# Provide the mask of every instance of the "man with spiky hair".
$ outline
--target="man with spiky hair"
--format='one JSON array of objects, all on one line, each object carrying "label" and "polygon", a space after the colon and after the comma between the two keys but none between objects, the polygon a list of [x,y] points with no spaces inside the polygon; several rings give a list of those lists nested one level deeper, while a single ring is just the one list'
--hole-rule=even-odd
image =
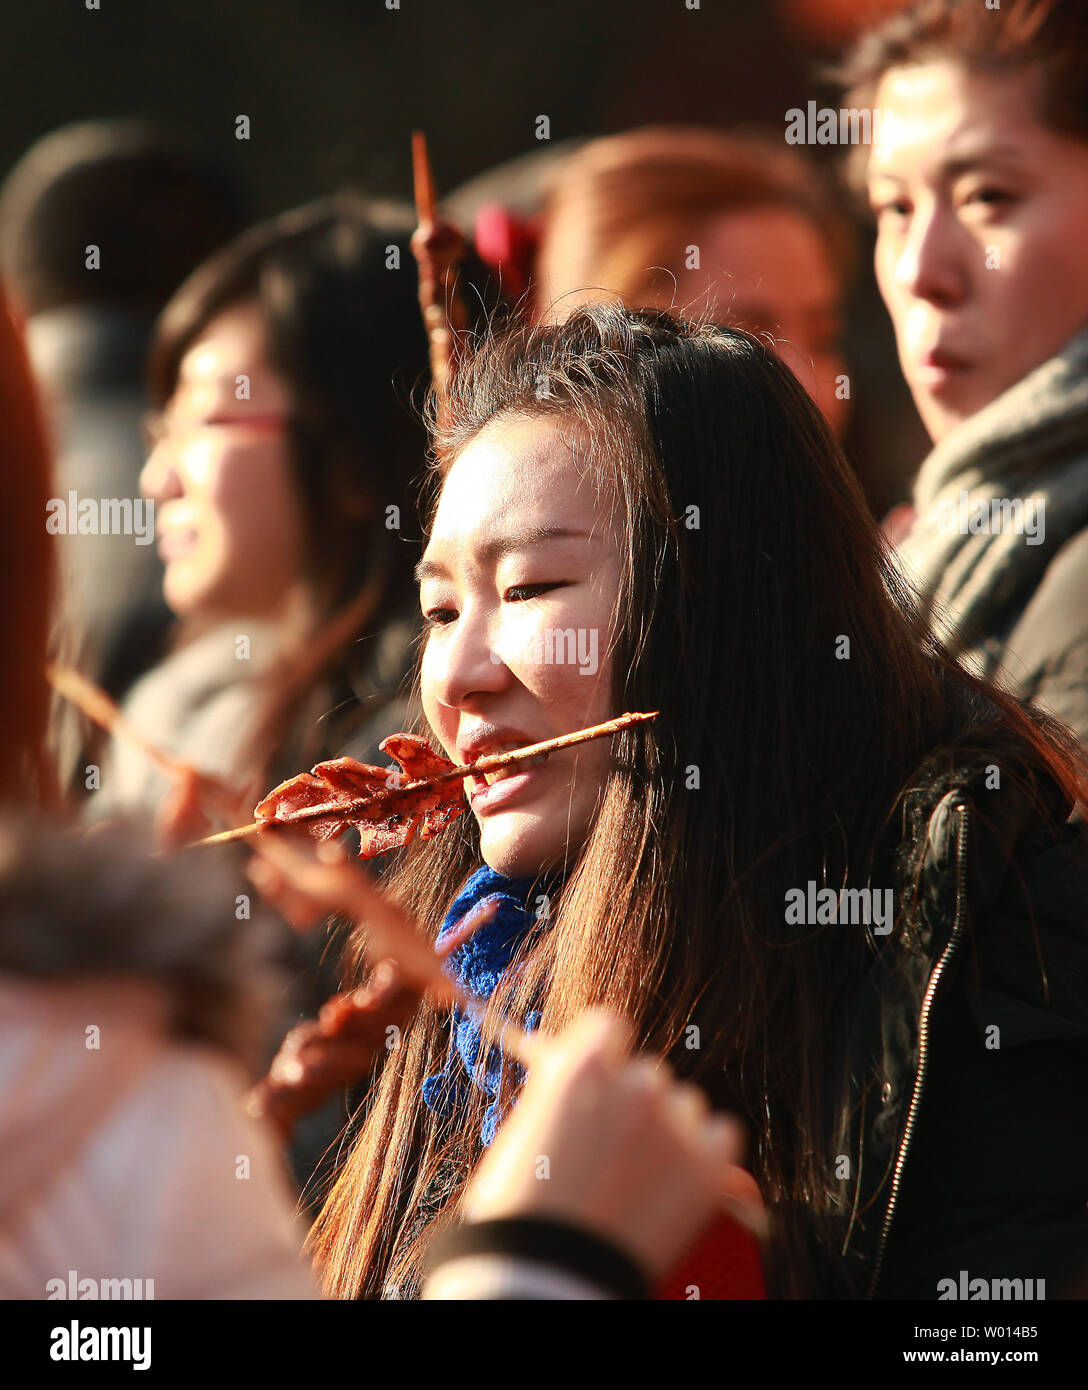
[{"label": "man with spiky hair", "polygon": [[[1056,713],[1083,738],[1088,737],[1088,269],[1082,232],[1088,218],[1088,10],[1077,0],[1012,0],[999,10],[968,0],[926,0],[862,37],[845,66],[850,105],[872,105],[883,113],[878,135],[859,163],[876,220],[876,275],[896,333],[901,366],[934,446],[914,482],[915,523],[899,550],[935,632],[968,666]],[[948,526],[950,510],[967,493],[970,513],[1045,516],[1045,536],[1013,524]]]}]

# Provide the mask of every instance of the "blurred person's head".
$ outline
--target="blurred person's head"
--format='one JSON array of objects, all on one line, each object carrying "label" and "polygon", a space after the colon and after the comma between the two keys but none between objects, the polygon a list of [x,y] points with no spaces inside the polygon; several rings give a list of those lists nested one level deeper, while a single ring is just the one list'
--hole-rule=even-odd
[{"label": "blurred person's head", "polygon": [[850,233],[816,172],[797,152],[762,139],[734,137],[704,128],[650,127],[590,142],[563,164],[544,212],[533,296],[537,314],[559,319],[581,304],[612,295],[628,306],[667,309],[766,334],[840,434],[849,405],[838,381],[845,369],[840,350],[841,303],[851,260]]},{"label": "blurred person's head", "polygon": [[3,422],[4,505],[0,510],[0,579],[0,650],[4,655],[4,676],[0,684],[0,801],[30,804],[50,800],[55,789],[46,742],[49,702],[45,668],[52,621],[56,579],[55,539],[46,532],[46,508],[53,491],[52,469],[43,417],[21,333],[5,300],[0,294],[0,418]]},{"label": "blurred person's head", "polygon": [[[192,269],[244,227],[246,218],[237,184],[171,135],[147,123],[134,121],[90,121],[58,129],[34,144],[9,173],[0,190],[0,265],[19,314],[24,318],[69,305],[109,305],[153,317]],[[98,248],[97,268],[88,267],[89,247]]]},{"label": "blurred person's head", "polygon": [[427,370],[427,344],[418,309],[415,268],[407,245],[414,225],[407,211],[343,195],[291,211],[248,231],[202,266],[176,294],[159,321],[150,361],[154,441],[140,484],[155,502],[167,602],[183,618],[281,614],[296,594],[320,614],[358,594],[369,579],[408,591],[407,545],[401,536],[399,514],[424,456],[426,436],[407,405],[410,392]]},{"label": "blurred person's head", "polygon": [[153,854],[154,846],[146,825],[99,826],[91,836],[81,829],[61,830],[55,820],[6,807],[0,813],[0,979],[11,976],[28,984],[63,980],[72,991],[100,986],[104,1006],[111,996],[126,1003],[124,980],[137,993],[153,981],[166,997],[165,1022],[170,1034],[233,1053],[255,1077],[264,1072],[269,1035],[286,984],[268,914],[256,904],[252,916],[241,920],[223,910],[223,904],[234,900],[239,884],[236,866],[226,857],[209,854],[197,874],[184,856]]},{"label": "blurred person's head", "polygon": [[877,223],[876,275],[896,333],[901,366],[928,432],[936,442],[1059,351],[1088,321],[1088,261],[1083,234],[1088,221],[1088,8],[1079,0],[1009,0],[998,10],[971,0],[926,0],[861,39],[844,68],[851,106],[871,106],[880,113],[869,157],[854,167],[864,176]]}]

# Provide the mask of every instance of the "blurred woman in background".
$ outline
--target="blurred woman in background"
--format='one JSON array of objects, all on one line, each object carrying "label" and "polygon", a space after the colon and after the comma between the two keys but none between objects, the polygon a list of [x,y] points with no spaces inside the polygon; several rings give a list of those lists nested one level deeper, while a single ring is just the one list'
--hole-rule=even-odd
[{"label": "blurred woman in background", "polygon": [[[408,664],[415,627],[409,609],[414,478],[421,466],[427,439],[408,402],[412,390],[426,379],[427,349],[416,298],[416,274],[407,243],[414,224],[400,209],[342,196],[312,204],[254,228],[210,260],[188,280],[163,312],[152,349],[149,373],[158,413],[150,422],[151,450],[140,485],[154,502],[166,600],[179,619],[174,652],[135,686],[124,704],[127,718],[155,743],[234,789],[246,811],[279,778],[348,748],[365,758],[399,722],[397,691]],[[89,811],[95,820],[122,811],[158,811],[169,786],[137,749],[114,743]],[[195,806],[173,826],[189,838],[207,825]]]},{"label": "blurred woman in background", "polygon": [[813,166],[781,144],[694,127],[647,127],[589,142],[564,162],[544,208],[532,291],[536,315],[543,319],[561,319],[583,303],[614,296],[628,307],[656,307],[764,334],[801,381],[841,438],[850,408],[840,344],[843,297],[852,267],[852,231]]}]

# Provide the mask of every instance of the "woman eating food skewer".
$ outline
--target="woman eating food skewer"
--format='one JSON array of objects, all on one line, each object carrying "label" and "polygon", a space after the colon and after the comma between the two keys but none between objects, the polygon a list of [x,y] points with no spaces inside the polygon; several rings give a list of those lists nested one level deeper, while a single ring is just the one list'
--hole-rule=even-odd
[{"label": "woman eating food skewer", "polygon": [[[14,563],[0,574],[0,635],[11,665],[0,698],[6,736],[0,751],[0,1133],[7,1182],[0,1212],[0,1296],[7,1299],[94,1298],[102,1270],[134,1271],[138,1297],[165,1299],[306,1299],[315,1291],[297,1252],[302,1236],[273,1136],[243,1113],[239,1094],[283,985],[266,920],[238,921],[221,911],[233,889],[220,863],[194,868],[180,857],[147,858],[140,838],[122,834],[80,835],[57,815],[56,775],[46,745],[48,698],[45,667],[56,561],[53,539],[37,524],[53,487],[45,438],[24,349],[0,295],[0,401],[4,406],[8,504],[0,517],[0,541]],[[668,1111],[675,1088],[656,1087],[656,1109],[631,1110],[637,1093],[613,1107],[606,1126],[614,1147],[630,1139],[632,1122],[654,1152],[642,1180],[690,1172],[696,1177],[682,1214],[690,1220],[707,1203],[708,1159],[727,1157],[735,1140],[702,1124],[699,1116]],[[575,1045],[583,1062],[623,1076],[622,1029],[556,1040],[556,1063]],[[546,1048],[536,1083],[547,1086],[556,1071]],[[457,1297],[449,1268],[435,1292]],[[567,1088],[586,1081],[566,1064]],[[654,1259],[676,1237],[654,1240]],[[376,970],[371,995],[382,995],[382,973]]]},{"label": "woman eating food skewer", "polygon": [[[415,1297],[439,1233],[444,1260],[487,1250],[489,1209],[472,1182],[484,1153],[498,1154],[524,1073],[501,1040],[504,1022],[559,1035],[588,1007],[606,1006],[627,1021],[633,1046],[659,1054],[714,1110],[736,1113],[749,1128],[749,1165],[770,1220],[749,1293],[791,1297],[937,1297],[941,1271],[1044,1277],[1052,1297],[1075,1281],[1087,1233],[1088,1068],[1079,905],[1088,882],[1083,829],[1067,819],[1084,786],[1075,745],[1062,728],[964,673],[923,633],[841,454],[800,385],[766,347],[744,333],[598,306],[551,328],[516,328],[490,340],[457,372],[436,439],[435,503],[418,578],[428,632],[420,666],[421,723],[456,764],[639,709],[659,716],[507,774],[470,782],[471,810],[434,838],[408,844],[388,881],[398,901],[440,943],[480,901],[495,902],[494,916],[448,958],[451,974],[488,1014],[426,1004],[389,1055],[368,1114],[310,1237],[327,1292],[338,1297]],[[719,1225],[690,1255],[664,1296],[735,1297],[746,1247]],[[593,1107],[580,1112],[585,1143],[593,1143]]]}]

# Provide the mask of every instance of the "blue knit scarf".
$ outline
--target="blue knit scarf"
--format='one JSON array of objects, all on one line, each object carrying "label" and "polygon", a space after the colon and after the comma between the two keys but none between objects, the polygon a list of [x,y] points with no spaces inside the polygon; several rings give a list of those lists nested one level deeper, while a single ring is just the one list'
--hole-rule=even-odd
[{"label": "blue knit scarf", "polygon": [[[447,971],[469,995],[488,1000],[522,943],[544,925],[529,901],[530,893],[547,891],[538,878],[509,879],[484,864],[472,874],[449,908],[438,937],[439,943],[453,932],[471,909],[486,899],[498,898],[496,915],[451,954],[446,963]],[[493,1098],[485,1114],[480,1135],[485,1146],[491,1142],[503,1117],[499,1107],[498,1093],[504,1058],[501,1046],[493,1046],[485,1060],[480,1063],[481,1035],[479,1024],[460,1009],[453,1010],[453,1048],[444,1069],[423,1081],[422,1094],[425,1104],[441,1117],[451,1117],[467,1102],[466,1080]],[[524,1020],[527,1031],[539,1026],[540,1011],[531,1011]],[[519,1083],[524,1073],[520,1066],[516,1072]]]}]

